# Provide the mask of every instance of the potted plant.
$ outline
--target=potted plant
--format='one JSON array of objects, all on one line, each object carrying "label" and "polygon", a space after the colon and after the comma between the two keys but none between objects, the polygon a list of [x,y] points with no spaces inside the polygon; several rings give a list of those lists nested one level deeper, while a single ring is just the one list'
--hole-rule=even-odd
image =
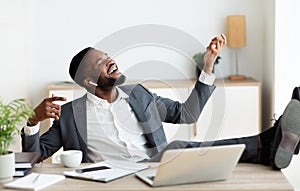
[{"label": "potted plant", "polygon": [[[196,70],[196,74],[198,78],[200,74],[202,69],[203,69],[204,63],[204,59],[203,61],[205,53],[206,52],[200,52],[198,53],[193,56],[193,60],[195,61],[197,65]],[[221,58],[220,56],[217,56],[216,61],[215,59],[214,65],[218,64]]]},{"label": "potted plant", "polygon": [[26,120],[33,115],[33,110],[30,105],[26,103],[25,99],[16,99],[6,104],[0,99],[0,182],[8,181],[12,179],[15,171],[15,156],[13,152],[9,150],[9,146],[14,143],[14,136],[20,133],[19,125],[23,125],[25,120]]}]

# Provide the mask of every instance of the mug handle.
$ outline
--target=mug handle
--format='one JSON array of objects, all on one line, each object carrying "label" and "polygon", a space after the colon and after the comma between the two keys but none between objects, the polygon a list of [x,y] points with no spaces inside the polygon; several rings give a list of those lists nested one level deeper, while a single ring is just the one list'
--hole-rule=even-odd
[{"label": "mug handle", "polygon": [[60,163],[62,163],[61,160],[61,155],[56,155],[55,158],[56,161]]}]

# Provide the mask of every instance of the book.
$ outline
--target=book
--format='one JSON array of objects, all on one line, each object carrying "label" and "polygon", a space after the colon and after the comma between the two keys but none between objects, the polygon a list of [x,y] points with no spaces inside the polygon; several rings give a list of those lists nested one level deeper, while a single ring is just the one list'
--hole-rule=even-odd
[{"label": "book", "polygon": [[26,175],[30,172],[32,168],[16,168],[15,171],[14,177],[22,177]]},{"label": "book", "polygon": [[63,175],[47,174],[32,173],[28,175],[11,182],[4,184],[3,187],[6,188],[18,189],[29,190],[37,191],[42,189],[46,187],[56,183],[60,181],[65,179],[65,177]]},{"label": "book", "polygon": [[140,163],[124,162],[118,162],[118,164],[104,161],[103,161],[84,167],[83,169],[79,169],[71,171],[66,171],[63,173],[66,177],[70,178],[74,178],[78,179],[95,181],[100,182],[109,182],[116,179],[120,178],[144,169],[149,168],[149,166],[145,164]]},{"label": "book", "polygon": [[32,168],[35,164],[40,158],[40,153],[36,152],[16,152],[15,155],[15,168]]}]

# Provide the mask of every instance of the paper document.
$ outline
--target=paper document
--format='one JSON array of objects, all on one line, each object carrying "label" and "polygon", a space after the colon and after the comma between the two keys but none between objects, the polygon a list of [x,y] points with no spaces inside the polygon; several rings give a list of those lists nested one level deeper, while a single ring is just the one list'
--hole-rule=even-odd
[{"label": "paper document", "polygon": [[35,191],[40,190],[46,187],[64,179],[66,178],[62,175],[48,174],[44,174],[32,173],[26,176],[9,183],[5,184],[4,185],[5,188],[21,189],[28,190],[33,190]]},{"label": "paper document", "polygon": [[103,162],[96,163],[82,168],[83,169],[85,169],[97,167],[109,167],[107,168],[102,168],[101,170],[85,171],[81,172],[71,171],[65,171],[63,174],[67,177],[76,178],[95,181],[104,182],[108,182],[116,179],[136,172],[144,169],[148,168],[148,165],[137,163],[119,162],[107,162],[103,161]]}]

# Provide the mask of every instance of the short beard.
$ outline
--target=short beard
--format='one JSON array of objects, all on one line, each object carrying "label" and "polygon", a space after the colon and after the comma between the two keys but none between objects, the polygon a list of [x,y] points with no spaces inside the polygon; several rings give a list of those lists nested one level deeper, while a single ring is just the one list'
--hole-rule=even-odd
[{"label": "short beard", "polygon": [[109,89],[116,86],[123,84],[126,80],[126,76],[122,74],[121,75],[118,79],[110,78],[108,79],[106,83],[104,83],[98,82],[98,87],[105,90],[105,89]]}]

